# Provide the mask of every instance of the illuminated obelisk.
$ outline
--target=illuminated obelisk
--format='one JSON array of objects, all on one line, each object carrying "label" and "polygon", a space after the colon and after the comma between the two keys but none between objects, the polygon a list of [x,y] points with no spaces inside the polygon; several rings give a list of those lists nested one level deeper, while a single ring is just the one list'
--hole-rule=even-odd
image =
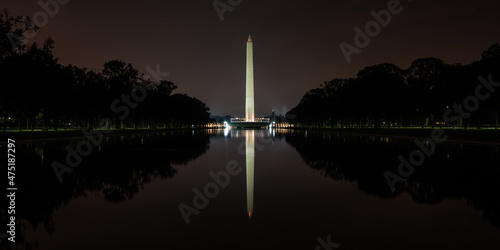
[{"label": "illuminated obelisk", "polygon": [[245,116],[246,122],[254,122],[254,84],[253,61],[253,44],[250,35],[249,36],[247,41],[246,70],[246,93],[245,112]]},{"label": "illuminated obelisk", "polygon": [[251,219],[253,211],[253,205],[254,183],[254,156],[255,158],[254,151],[254,139],[255,137],[254,130],[245,130],[246,144],[246,175],[247,197],[247,208],[249,219]]}]

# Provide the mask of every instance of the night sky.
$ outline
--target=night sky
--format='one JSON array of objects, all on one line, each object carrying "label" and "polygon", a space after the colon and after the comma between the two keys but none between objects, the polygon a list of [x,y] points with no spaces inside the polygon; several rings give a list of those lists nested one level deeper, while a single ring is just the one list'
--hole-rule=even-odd
[{"label": "night sky", "polygon": [[[442,59],[446,63],[461,63],[466,64],[479,59],[482,52],[489,46],[500,41],[500,0],[484,0],[468,1],[404,0],[400,2],[403,9],[400,14],[392,15],[391,21],[360,53],[351,55],[352,62],[348,64],[338,44],[345,42],[352,45],[355,34],[354,27],[358,26],[363,30],[366,23],[374,19],[369,12],[387,9],[388,0],[266,0],[244,0],[231,11],[225,12],[222,22],[211,0],[123,0],[117,1],[71,0],[58,11],[31,41],[41,42],[50,36],[57,42],[54,52],[62,65],[70,64],[100,71],[105,61],[119,59],[131,64],[143,72],[148,65],[154,68],[159,64],[161,70],[171,74],[165,78],[179,86],[175,93],[186,93],[203,101],[210,107],[212,114],[244,116],[246,39],[251,34],[254,44],[255,102],[257,116],[268,115],[274,107],[279,115],[295,106],[306,91],[334,78],[355,77],[357,72],[367,66],[388,62],[393,63],[405,70],[415,58],[434,57]],[[31,16],[42,9],[35,0],[1,0],[0,8],[7,8],[12,16],[23,15]],[[219,1],[228,4],[227,0]]]}]

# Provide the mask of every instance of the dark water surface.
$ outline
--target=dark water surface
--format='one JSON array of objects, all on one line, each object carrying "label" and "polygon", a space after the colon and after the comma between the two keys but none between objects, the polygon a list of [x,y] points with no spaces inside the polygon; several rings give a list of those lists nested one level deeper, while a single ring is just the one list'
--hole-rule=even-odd
[{"label": "dark water surface", "polygon": [[[196,130],[108,137],[70,173],[65,173],[60,184],[51,166],[54,161],[65,163],[66,146],[76,147],[80,140],[18,144],[16,178],[18,189],[16,200],[17,230],[16,249],[304,249],[500,249],[500,155],[498,147],[447,143],[438,145],[434,154],[426,159],[404,183],[397,185],[393,194],[382,174],[388,170],[397,173],[398,155],[406,156],[417,148],[413,140],[307,131],[231,130],[204,131]],[[7,221],[6,205],[1,206],[2,221]],[[321,247],[321,241],[333,243],[328,247]]]}]

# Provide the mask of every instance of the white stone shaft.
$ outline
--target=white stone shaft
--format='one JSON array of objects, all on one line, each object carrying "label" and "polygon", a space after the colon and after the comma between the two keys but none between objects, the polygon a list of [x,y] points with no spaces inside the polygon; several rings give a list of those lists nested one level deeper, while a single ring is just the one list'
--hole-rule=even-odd
[{"label": "white stone shaft", "polygon": [[247,41],[246,70],[246,91],[245,114],[245,118],[247,122],[253,122],[254,120],[254,84],[253,61],[253,44],[250,35],[249,36]]},{"label": "white stone shaft", "polygon": [[255,137],[254,130],[245,130],[246,144],[246,178],[247,200],[247,211],[250,219],[251,219],[253,212],[254,189],[254,160],[255,156],[254,147],[254,143]]}]

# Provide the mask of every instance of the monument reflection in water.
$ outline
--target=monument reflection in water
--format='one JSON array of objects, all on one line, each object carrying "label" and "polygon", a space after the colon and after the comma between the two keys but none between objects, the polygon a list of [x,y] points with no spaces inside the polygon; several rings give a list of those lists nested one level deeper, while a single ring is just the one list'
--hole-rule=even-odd
[{"label": "monument reflection in water", "polygon": [[[66,145],[75,145],[79,140],[19,144],[17,156],[24,161],[18,172],[23,192],[15,202],[21,210],[16,215],[21,229],[16,234],[17,249],[198,249],[209,246],[215,249],[313,249],[319,244],[317,238],[325,240],[331,234],[331,241],[343,244],[340,248],[361,249],[498,249],[500,236],[499,147],[450,143],[440,145],[435,152],[408,180],[407,185],[398,186],[394,193],[389,190],[382,174],[389,168],[397,168],[396,157],[413,149],[413,141],[408,139],[331,133],[327,131],[275,130],[258,129],[254,130],[232,129],[233,130],[179,131],[108,137],[103,141],[102,148],[86,158],[74,173],[66,176],[64,183],[59,183],[50,165],[52,159],[64,158]],[[193,201],[193,188],[200,188],[212,179],[207,173],[221,171],[230,160],[237,161],[242,169],[209,205],[187,225],[178,210],[178,204]],[[1,210],[2,219],[7,217],[7,210]]]},{"label": "monument reflection in water", "polygon": [[[247,211],[249,219],[251,219],[253,214],[254,204],[254,185],[255,149],[262,150],[264,149],[266,145],[272,143],[272,129],[247,129],[243,130],[237,129],[230,130],[225,128],[224,135],[227,137],[239,137],[240,134],[243,134],[245,138],[245,157],[246,179],[246,183]],[[255,141],[256,137],[260,138],[260,143]]]},{"label": "monument reflection in water", "polygon": [[246,149],[245,148],[246,157],[246,178],[247,200],[247,209],[249,218],[250,220],[253,212],[253,206],[254,184],[254,166],[255,150],[254,146],[255,140],[255,130],[245,130],[246,140],[245,138],[246,144],[245,143]]}]

